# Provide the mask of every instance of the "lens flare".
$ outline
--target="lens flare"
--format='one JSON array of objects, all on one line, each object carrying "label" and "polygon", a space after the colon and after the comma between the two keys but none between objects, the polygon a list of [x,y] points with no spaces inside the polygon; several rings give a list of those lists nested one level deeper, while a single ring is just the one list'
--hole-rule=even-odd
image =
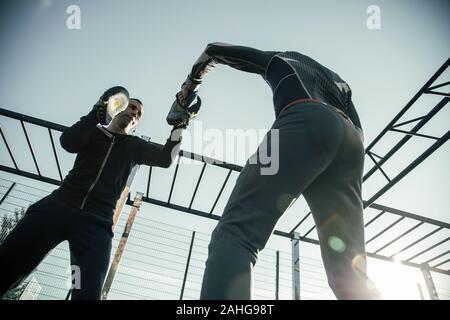
[{"label": "lens flare", "polygon": [[334,236],[330,236],[332,237],[329,237],[328,242],[329,246],[335,251],[340,253],[344,252],[346,248],[346,244],[338,237]]}]

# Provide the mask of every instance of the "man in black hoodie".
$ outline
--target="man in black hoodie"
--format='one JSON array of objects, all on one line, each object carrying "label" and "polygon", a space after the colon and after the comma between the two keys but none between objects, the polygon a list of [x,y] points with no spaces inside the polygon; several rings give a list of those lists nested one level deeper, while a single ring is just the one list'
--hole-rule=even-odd
[{"label": "man in black hoodie", "polygon": [[80,287],[72,289],[72,299],[100,299],[101,291],[109,262],[113,234],[112,225],[114,209],[133,167],[140,164],[168,168],[178,153],[181,139],[181,127],[174,127],[169,138],[163,148],[153,145],[136,136],[128,134],[139,122],[143,114],[143,103],[137,99],[130,99],[127,108],[114,117],[106,128],[100,124],[105,124],[106,102],[110,96],[122,92],[128,93],[124,87],[114,87],[104,93],[91,112],[63,132],[60,139],[61,145],[66,151],[77,154],[73,168],[65,178],[60,187],[51,194],[30,206],[23,218],[0,246],[0,297],[19,284],[30,274],[52,249],[65,240],[69,242],[71,257],[71,264],[79,267]]}]

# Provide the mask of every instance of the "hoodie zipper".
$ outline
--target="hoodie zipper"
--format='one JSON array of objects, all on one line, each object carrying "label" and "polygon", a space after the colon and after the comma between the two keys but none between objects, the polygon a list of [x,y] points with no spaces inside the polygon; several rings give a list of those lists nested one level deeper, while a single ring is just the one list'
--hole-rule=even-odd
[{"label": "hoodie zipper", "polygon": [[115,138],[116,137],[112,136],[112,140],[106,155],[103,161],[99,171],[96,178],[89,188],[84,198],[80,207],[81,211],[83,209],[90,194],[93,189],[97,183],[111,152],[113,146],[115,142]]}]

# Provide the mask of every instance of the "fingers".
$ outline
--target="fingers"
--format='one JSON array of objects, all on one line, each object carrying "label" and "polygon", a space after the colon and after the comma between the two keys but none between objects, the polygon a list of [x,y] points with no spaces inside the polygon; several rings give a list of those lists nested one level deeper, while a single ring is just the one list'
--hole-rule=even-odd
[{"label": "fingers", "polygon": [[181,88],[181,91],[184,97],[186,97],[188,95],[189,91],[189,88],[188,87],[184,82]]},{"label": "fingers", "polygon": [[183,93],[183,91],[179,91],[176,95],[176,96],[178,103],[182,106],[184,102],[187,95],[188,94]]}]

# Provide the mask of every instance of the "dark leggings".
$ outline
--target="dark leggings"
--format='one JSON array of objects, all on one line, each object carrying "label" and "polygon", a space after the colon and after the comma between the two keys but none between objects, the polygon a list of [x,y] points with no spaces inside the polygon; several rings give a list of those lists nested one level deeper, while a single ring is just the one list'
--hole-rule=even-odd
[{"label": "dark leggings", "polygon": [[[368,290],[366,278],[366,255],[364,241],[363,208],[361,189],[364,158],[363,136],[361,130],[330,107],[319,103],[309,102],[291,106],[284,111],[274,123],[272,129],[279,129],[279,171],[273,175],[261,175],[261,164],[252,164],[248,162],[241,172],[221,218],[212,235],[201,292],[201,299],[251,299],[251,271],[257,260],[257,253],[264,248],[277,222],[293,200],[303,194],[310,208],[317,228],[322,256],[330,287],[339,299],[369,299],[378,297],[376,290]],[[269,131],[265,139],[270,143],[273,134]]]},{"label": "dark leggings", "polygon": [[47,196],[29,207],[24,217],[11,232],[0,246],[0,298],[8,291],[17,286],[33,271],[52,249],[65,240],[69,242],[71,258],[71,266],[76,265],[80,271],[80,288],[72,289],[72,299],[100,299],[102,287],[109,263],[112,235],[111,227],[96,220],[90,214],[68,206],[51,196]]}]

